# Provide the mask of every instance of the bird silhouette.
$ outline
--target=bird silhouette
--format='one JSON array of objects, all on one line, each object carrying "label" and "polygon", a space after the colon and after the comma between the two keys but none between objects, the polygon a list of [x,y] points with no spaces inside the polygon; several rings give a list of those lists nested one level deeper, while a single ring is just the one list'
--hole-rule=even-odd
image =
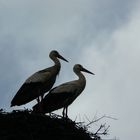
[{"label": "bird silhouette", "polygon": [[[64,83],[50,90],[48,94],[46,95],[42,101],[34,106],[33,107],[33,112],[39,113],[43,113],[43,114],[52,112],[53,111],[57,110],[61,108],[63,108],[63,112],[62,113],[63,117],[68,117],[67,112],[68,114],[68,106],[81,94],[84,89],[86,85],[86,81],[85,77],[82,73],[81,71],[89,73],[94,75],[95,74],[91,72],[86,69],[81,65],[79,64],[75,64],[73,68],[74,73],[79,77],[78,80],[76,80]],[[41,107],[41,111],[40,109]]]},{"label": "bird silhouette", "polygon": [[68,62],[65,58],[60,55],[56,50],[52,50],[49,55],[50,59],[52,59],[54,63],[54,65],[50,67],[39,71],[30,76],[23,84],[14,97],[11,102],[11,107],[17,105],[17,106],[25,104],[35,99],[37,99],[38,102],[40,102],[39,96],[42,100],[44,95],[44,94],[51,89],[54,84],[56,80],[56,77],[59,73],[61,66],[59,59],[61,59],[67,62]]}]

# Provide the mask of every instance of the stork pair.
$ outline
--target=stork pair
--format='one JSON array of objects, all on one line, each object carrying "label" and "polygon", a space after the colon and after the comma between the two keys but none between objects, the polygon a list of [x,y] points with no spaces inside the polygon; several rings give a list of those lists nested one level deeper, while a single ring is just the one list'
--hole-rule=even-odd
[{"label": "stork pair", "polygon": [[[60,55],[56,50],[54,50],[50,52],[49,57],[54,61],[54,65],[53,66],[39,71],[30,76],[23,84],[14,97],[11,102],[11,107],[16,105],[19,106],[27,103],[35,99],[37,99],[38,103],[34,106],[33,107],[33,111],[36,112],[46,114],[44,113],[49,113],[58,109],[63,108],[63,117],[68,117],[67,115],[68,107],[81,93],[84,89],[86,84],[86,80],[84,75],[81,72],[81,71],[89,73],[94,75],[95,74],[85,69],[82,65],[78,64],[74,64],[73,70],[75,73],[79,78],[80,79],[68,82],[67,82],[56,87],[52,89],[51,89],[56,81],[56,77],[59,73],[61,66],[59,59],[61,59],[67,62],[68,62],[65,58]],[[44,94],[49,91],[49,92],[44,98]]]}]

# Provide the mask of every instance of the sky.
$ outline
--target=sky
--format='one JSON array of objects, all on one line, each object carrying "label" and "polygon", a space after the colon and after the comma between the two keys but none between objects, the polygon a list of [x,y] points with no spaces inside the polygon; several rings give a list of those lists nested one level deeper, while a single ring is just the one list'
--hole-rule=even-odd
[{"label": "sky", "polygon": [[[65,82],[73,80],[77,78],[73,72],[73,65],[79,63],[89,70],[95,73],[96,75],[84,74],[87,81],[86,88],[78,98],[70,105],[68,114],[71,119],[83,120],[88,123],[88,119],[91,120],[96,116],[97,118],[105,115],[117,118],[116,120],[105,118],[99,122],[95,126],[91,126],[94,132],[101,122],[110,125],[109,133],[110,135],[104,138],[115,138],[126,140],[139,139],[139,133],[140,127],[139,122],[140,114],[139,105],[140,97],[139,93],[140,89],[139,83],[140,61],[140,1],[136,0],[70,0],[22,0],[0,0],[0,73],[0,108],[10,111],[17,108],[10,108],[10,102],[17,91],[27,78],[32,74],[37,71],[53,65],[53,63],[48,56],[50,51],[55,49],[64,57],[69,60],[69,64],[61,61],[62,66],[61,71],[54,86],[58,85]],[[23,106],[18,107],[18,109],[24,108],[31,108],[36,102],[34,101]],[[59,111],[55,113],[62,113]]]}]

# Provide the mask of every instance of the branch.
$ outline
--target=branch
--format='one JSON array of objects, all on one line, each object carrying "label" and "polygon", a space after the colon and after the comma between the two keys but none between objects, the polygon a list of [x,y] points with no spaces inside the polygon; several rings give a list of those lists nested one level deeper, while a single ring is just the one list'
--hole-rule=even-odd
[{"label": "branch", "polygon": [[[93,119],[91,122],[86,125],[87,126],[88,126],[94,123],[99,121],[100,120],[104,118],[109,118],[110,119],[117,120],[117,119],[109,116],[103,115],[103,116],[97,119]],[[95,118],[95,117],[94,116],[94,118]]]}]

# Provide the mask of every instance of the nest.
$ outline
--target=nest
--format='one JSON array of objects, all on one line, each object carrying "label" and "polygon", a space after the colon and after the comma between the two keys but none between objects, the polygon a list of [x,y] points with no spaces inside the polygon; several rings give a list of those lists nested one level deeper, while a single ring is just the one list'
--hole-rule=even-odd
[{"label": "nest", "polygon": [[78,123],[69,119],[65,119],[62,117],[55,114],[45,115],[31,113],[33,112],[29,110],[15,110],[11,112],[5,112],[2,110],[0,110],[0,140],[28,140],[26,139],[35,140],[70,140],[74,139],[81,140],[91,140],[100,139],[99,137],[95,137],[95,135],[93,139],[93,134],[86,129],[88,128],[81,123],[79,121]]}]

